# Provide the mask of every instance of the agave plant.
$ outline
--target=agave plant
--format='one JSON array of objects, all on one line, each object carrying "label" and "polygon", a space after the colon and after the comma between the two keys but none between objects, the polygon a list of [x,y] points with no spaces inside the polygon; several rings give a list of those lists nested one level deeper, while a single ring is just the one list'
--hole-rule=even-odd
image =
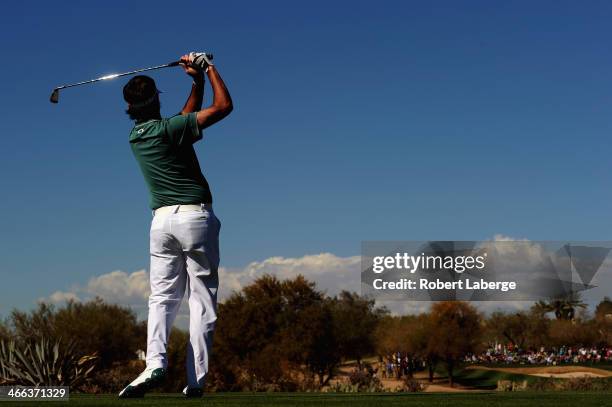
[{"label": "agave plant", "polygon": [[73,342],[62,347],[61,339],[53,342],[44,338],[34,342],[27,342],[23,343],[12,340],[8,342],[0,341],[0,384],[14,384],[34,386],[64,386],[77,387],[90,377],[94,369],[98,355],[77,355]]}]

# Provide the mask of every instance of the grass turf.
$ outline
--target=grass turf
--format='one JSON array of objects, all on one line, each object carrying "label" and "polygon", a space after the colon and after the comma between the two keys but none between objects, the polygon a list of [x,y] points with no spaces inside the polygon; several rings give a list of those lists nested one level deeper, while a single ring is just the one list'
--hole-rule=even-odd
[{"label": "grass turf", "polygon": [[[192,406],[199,405],[225,407],[295,406],[370,407],[381,406],[430,407],[446,406],[459,407],[493,407],[510,406],[515,407],[526,406],[541,407],[567,405],[584,407],[609,405],[612,393],[535,392],[522,392],[508,393],[485,392],[481,393],[450,393],[375,394],[289,393],[226,393],[206,394],[203,399],[185,399],[179,395],[157,394],[147,395],[144,399],[128,400],[118,400],[115,395],[73,395],[69,402],[51,402],[48,407],[61,406],[82,406],[87,407],[110,406]],[[1,402],[2,407],[17,406],[32,406],[37,404],[30,402],[7,402]]]}]

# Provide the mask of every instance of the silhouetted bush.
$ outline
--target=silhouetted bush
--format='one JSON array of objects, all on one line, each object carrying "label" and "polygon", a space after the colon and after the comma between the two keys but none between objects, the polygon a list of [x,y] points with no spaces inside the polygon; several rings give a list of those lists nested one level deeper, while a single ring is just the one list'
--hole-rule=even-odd
[{"label": "silhouetted bush", "polygon": [[112,366],[97,372],[87,383],[83,388],[83,392],[100,394],[103,393],[117,393],[138,376],[145,369],[145,362],[140,360],[134,360],[130,361],[115,362]]},{"label": "silhouetted bush", "polygon": [[52,340],[61,338],[74,343],[77,349],[84,354],[92,354],[96,352],[99,357],[99,368],[104,369],[110,367],[114,362],[133,360],[136,356],[136,351],[146,346],[146,323],[137,321],[135,313],[128,308],[112,304],[107,304],[98,298],[89,302],[82,303],[69,301],[65,307],[57,309],[51,305],[43,303],[39,304],[38,308],[28,313],[14,310],[9,319],[9,328],[12,328],[12,336],[22,341],[37,340],[41,338],[48,338]]},{"label": "silhouetted bush", "polygon": [[215,335],[211,376],[208,387],[217,390],[282,391],[305,390],[317,390],[328,383],[343,358],[353,357],[360,358],[373,352],[374,329],[379,318],[385,312],[374,307],[374,302],[346,292],[335,298],[330,298],[315,289],[315,285],[301,277],[280,281],[276,277],[265,275],[219,305],[219,318]]},{"label": "silhouetted bush", "polygon": [[564,379],[546,378],[539,378],[535,380],[528,385],[528,390],[541,391],[577,391],[584,392],[588,391],[601,392],[607,392],[612,391],[612,378],[577,377],[575,378]]}]

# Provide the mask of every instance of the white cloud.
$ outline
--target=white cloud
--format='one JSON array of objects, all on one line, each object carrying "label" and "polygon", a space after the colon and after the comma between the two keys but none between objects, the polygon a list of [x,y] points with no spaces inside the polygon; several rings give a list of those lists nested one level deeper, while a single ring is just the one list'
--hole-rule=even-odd
[{"label": "white cloud", "polygon": [[109,302],[116,302],[128,305],[138,305],[147,300],[149,293],[149,277],[146,270],[140,270],[129,274],[122,271],[115,271],[96,277],[91,278],[84,291],[91,296],[98,296]]},{"label": "white cloud", "polygon": [[149,293],[149,282],[147,270],[140,270],[129,274],[122,271],[114,271],[98,276],[92,277],[85,286],[74,285],[70,291],[57,291],[45,299],[41,299],[56,303],[60,303],[69,300],[73,300],[77,301],[90,299],[97,296],[108,302],[138,307],[142,306],[148,297]]},{"label": "white cloud", "polygon": [[[360,291],[360,256],[339,257],[329,253],[322,253],[295,258],[272,257],[259,262],[253,262],[242,268],[236,269],[220,268],[219,273],[220,279],[219,300],[223,301],[234,291],[238,291],[259,277],[265,274],[272,274],[282,279],[295,277],[300,274],[304,275],[307,279],[316,283],[318,289],[323,290],[330,295],[334,295],[343,290]],[[130,306],[135,310],[140,318],[144,318],[146,314],[148,296],[150,292],[149,287],[149,276],[147,270],[141,270],[131,273],[127,273],[123,271],[114,271],[91,278],[85,286],[75,285],[68,291],[56,291],[48,297],[40,300],[56,303],[62,303],[68,300],[83,301],[97,297],[101,298],[107,302]],[[186,320],[187,309],[184,301],[176,323],[182,326]]]},{"label": "white cloud", "polygon": [[227,298],[233,291],[237,291],[257,278],[265,274],[272,274],[281,279],[292,278],[300,274],[317,284],[317,288],[324,291],[330,295],[335,295],[343,290],[354,291],[360,291],[360,256],[339,257],[330,253],[323,253],[314,255],[308,255],[298,258],[272,257],[260,262],[252,262],[242,269],[230,269],[220,268],[220,299]]},{"label": "white cloud", "polygon": [[[223,301],[234,291],[238,291],[256,279],[266,274],[274,275],[281,279],[292,278],[300,274],[309,280],[315,282],[318,288],[333,296],[344,290],[360,292],[360,256],[341,257],[330,253],[320,253],[295,258],[275,257],[250,263],[242,268],[220,268],[219,273],[220,279],[219,300]],[[83,286],[76,285],[66,291],[56,291],[44,300],[59,304],[67,300],[84,301],[98,296],[108,302],[131,306],[137,313],[140,318],[145,318],[149,291],[149,277],[146,269],[130,273],[116,271],[93,277]],[[610,295],[609,287],[612,286],[612,260],[607,260],[602,267],[609,270],[599,272],[592,284],[599,287],[585,291],[585,299],[591,306],[600,301],[604,295]],[[427,311],[432,303],[423,301],[385,301],[378,304],[386,306],[393,314],[417,313]],[[533,301],[508,301],[504,302],[473,302],[482,312],[488,313],[498,310],[524,310],[532,305]],[[519,245],[522,251],[515,256],[523,261],[540,261],[543,249],[537,245]],[[176,322],[181,327],[187,323],[187,308],[184,303]],[[529,241],[526,239],[514,239],[506,236],[495,235],[493,241]]]},{"label": "white cloud", "polygon": [[48,299],[41,298],[40,300],[42,301],[47,300],[53,303],[59,303],[66,302],[70,300],[78,302],[80,299],[76,293],[72,292],[68,292],[56,291],[48,297]]}]

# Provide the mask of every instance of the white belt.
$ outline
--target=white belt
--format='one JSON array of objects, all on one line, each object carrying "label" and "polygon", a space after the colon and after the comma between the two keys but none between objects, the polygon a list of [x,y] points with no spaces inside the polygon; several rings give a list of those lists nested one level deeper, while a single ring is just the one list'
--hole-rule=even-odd
[{"label": "white belt", "polygon": [[177,205],[163,206],[154,210],[153,211],[153,216],[160,215],[165,215],[178,212],[200,211],[205,210],[212,210],[212,204],[187,204],[185,205]]}]

